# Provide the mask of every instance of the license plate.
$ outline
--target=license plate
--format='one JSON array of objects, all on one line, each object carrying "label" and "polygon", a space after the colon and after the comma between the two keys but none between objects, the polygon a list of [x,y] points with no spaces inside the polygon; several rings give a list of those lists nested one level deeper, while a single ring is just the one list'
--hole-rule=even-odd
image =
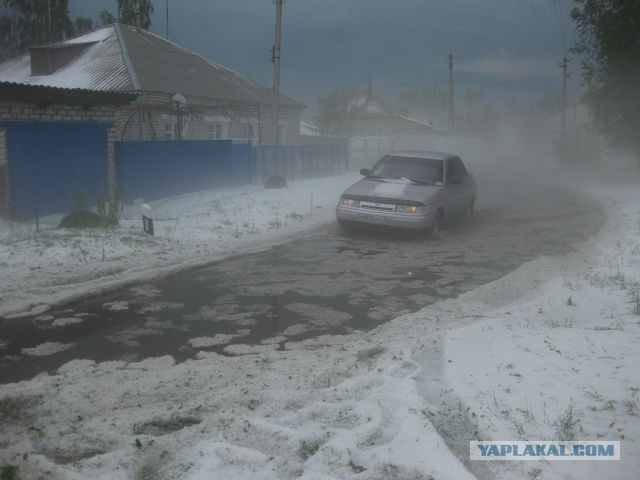
[{"label": "license plate", "polygon": [[364,222],[371,223],[387,225],[391,224],[391,219],[387,217],[382,216],[368,215],[360,215],[360,220]]}]

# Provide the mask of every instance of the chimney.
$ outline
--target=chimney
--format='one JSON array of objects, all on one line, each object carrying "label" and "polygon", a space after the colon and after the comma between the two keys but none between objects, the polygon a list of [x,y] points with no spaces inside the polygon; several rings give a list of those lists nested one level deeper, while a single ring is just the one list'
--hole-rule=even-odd
[{"label": "chimney", "polygon": [[30,52],[31,76],[49,75],[55,71],[53,57],[53,53],[51,47],[33,47]]},{"label": "chimney", "polygon": [[70,63],[82,54],[89,44],[75,44],[52,47],[50,46],[32,47],[30,51],[31,75],[33,76],[50,75],[60,68],[65,66]]}]

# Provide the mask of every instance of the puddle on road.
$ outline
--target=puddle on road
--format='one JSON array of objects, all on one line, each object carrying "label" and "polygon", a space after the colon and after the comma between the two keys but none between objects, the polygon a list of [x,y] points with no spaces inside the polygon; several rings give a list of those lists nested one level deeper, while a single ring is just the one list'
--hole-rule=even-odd
[{"label": "puddle on road", "polygon": [[194,357],[201,350],[223,353],[243,353],[245,343],[280,348],[285,341],[295,341],[325,333],[340,334],[357,330],[368,330],[403,313],[414,312],[440,298],[451,297],[497,278],[542,254],[563,254],[571,251],[573,242],[596,232],[602,220],[600,208],[585,209],[584,203],[557,211],[544,222],[535,213],[520,215],[518,222],[505,223],[506,215],[495,211],[480,211],[472,224],[452,224],[439,240],[364,232],[342,235],[335,229],[277,247],[267,252],[233,258],[204,268],[147,285],[140,285],[104,296],[90,299],[32,318],[0,322],[0,384],[29,378],[43,371],[52,372],[71,359],[138,361],[151,356],[172,355],[178,362]]}]

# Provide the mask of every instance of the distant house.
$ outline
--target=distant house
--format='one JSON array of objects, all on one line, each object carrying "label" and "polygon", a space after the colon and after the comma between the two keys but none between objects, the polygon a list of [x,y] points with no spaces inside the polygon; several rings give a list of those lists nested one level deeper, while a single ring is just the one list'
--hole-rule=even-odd
[{"label": "distant house", "polygon": [[371,82],[367,90],[359,94],[349,101],[344,110],[340,123],[345,134],[352,136],[390,136],[400,134],[421,134],[432,133],[433,129],[430,125],[397,113],[386,101],[374,95]]},{"label": "distant house", "polygon": [[[113,188],[115,181],[115,142],[126,140],[203,140],[226,139],[268,143],[275,138],[272,123],[273,90],[145,30],[123,25],[115,24],[55,45],[34,47],[27,54],[0,64],[0,216],[28,216],[32,213],[26,188],[51,189],[51,196],[68,204],[69,190],[73,184],[82,184],[93,190]],[[296,143],[300,134],[300,114],[305,106],[281,94],[279,99],[280,143]],[[93,175],[97,168],[101,175]]]},{"label": "distant house", "polygon": [[301,121],[300,126],[300,135],[309,136],[318,136],[322,135],[322,129],[318,126],[307,122]]}]

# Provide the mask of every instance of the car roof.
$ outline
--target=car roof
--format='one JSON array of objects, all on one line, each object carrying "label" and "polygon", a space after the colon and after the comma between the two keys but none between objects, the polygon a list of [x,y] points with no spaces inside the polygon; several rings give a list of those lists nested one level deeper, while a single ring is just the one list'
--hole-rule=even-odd
[{"label": "car roof", "polygon": [[432,159],[437,160],[444,160],[453,158],[457,158],[459,156],[452,154],[443,152],[420,150],[400,150],[396,151],[389,152],[385,155],[388,156],[414,158]]}]

